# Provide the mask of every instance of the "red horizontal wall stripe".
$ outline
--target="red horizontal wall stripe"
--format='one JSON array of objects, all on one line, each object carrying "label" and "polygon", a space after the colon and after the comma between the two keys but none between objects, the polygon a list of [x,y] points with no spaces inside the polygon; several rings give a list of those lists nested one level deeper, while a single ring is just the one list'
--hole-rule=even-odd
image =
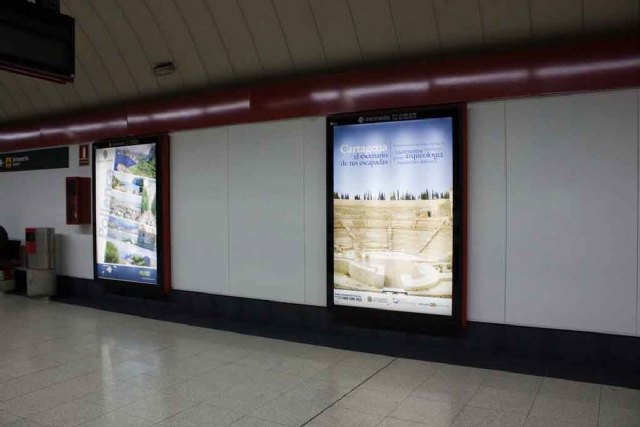
[{"label": "red horizontal wall stripe", "polygon": [[237,89],[205,91],[200,94],[128,105],[115,108],[103,108],[78,114],[55,117],[0,129],[0,151],[60,145],[102,139],[242,123],[374,109],[475,101],[640,86],[640,35],[634,34],[609,39],[532,49],[515,52],[468,57],[433,63],[425,62],[322,76],[307,77]]}]

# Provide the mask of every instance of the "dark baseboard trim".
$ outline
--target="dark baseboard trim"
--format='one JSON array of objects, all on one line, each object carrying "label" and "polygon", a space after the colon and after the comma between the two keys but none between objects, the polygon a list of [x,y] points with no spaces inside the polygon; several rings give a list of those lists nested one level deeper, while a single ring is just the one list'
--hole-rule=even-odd
[{"label": "dark baseboard trim", "polygon": [[454,336],[436,336],[345,325],[338,322],[327,308],[173,290],[170,295],[157,299],[143,299],[127,295],[107,293],[104,286],[94,281],[60,276],[57,301],[150,318],[279,339],[393,356],[463,365],[640,389],[640,338],[605,334],[471,322],[465,332]]}]

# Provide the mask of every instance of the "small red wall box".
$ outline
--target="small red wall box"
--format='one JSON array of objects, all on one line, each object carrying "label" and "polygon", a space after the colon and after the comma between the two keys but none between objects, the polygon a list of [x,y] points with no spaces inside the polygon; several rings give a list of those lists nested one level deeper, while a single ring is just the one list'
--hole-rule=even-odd
[{"label": "small red wall box", "polygon": [[66,223],[71,225],[86,224],[91,224],[91,178],[85,177],[66,177]]}]

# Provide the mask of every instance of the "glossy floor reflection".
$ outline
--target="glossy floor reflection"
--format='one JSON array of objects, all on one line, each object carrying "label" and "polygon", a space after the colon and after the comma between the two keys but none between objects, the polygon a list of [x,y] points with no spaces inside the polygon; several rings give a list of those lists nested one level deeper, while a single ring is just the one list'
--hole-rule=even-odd
[{"label": "glossy floor reflection", "polygon": [[219,426],[382,426],[393,427],[434,426],[640,426],[640,391],[495,371],[395,358],[275,340],[165,322],[62,304],[36,301],[16,296],[0,296],[0,426]]}]

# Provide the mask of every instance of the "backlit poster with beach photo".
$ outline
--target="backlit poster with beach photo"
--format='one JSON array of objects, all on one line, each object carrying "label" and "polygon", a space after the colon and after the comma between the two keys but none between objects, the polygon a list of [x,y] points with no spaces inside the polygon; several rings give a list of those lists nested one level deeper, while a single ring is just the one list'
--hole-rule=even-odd
[{"label": "backlit poster with beach photo", "polygon": [[332,240],[331,278],[333,305],[446,316],[452,316],[454,304],[454,195],[454,162],[456,119],[453,114],[431,114],[412,111],[397,112],[329,119],[331,168]]},{"label": "backlit poster with beach photo", "polygon": [[96,276],[100,279],[116,280],[154,285],[158,285],[157,216],[156,143],[130,145],[124,144],[94,148],[95,186],[95,223]]}]

